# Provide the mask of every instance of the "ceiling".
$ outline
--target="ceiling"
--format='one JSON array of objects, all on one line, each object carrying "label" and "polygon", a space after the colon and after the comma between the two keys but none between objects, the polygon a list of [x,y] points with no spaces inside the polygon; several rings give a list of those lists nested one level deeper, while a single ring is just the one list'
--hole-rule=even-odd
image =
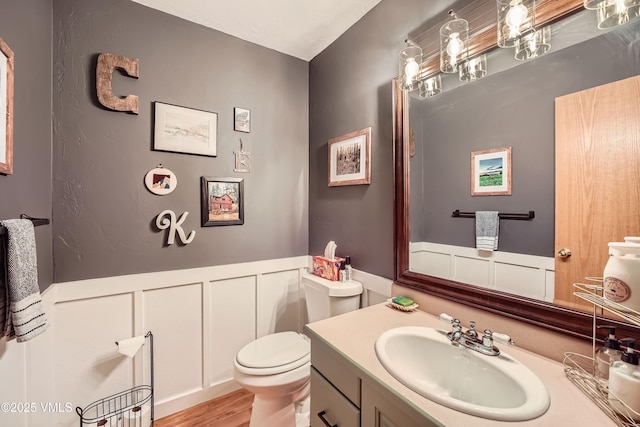
[{"label": "ceiling", "polygon": [[239,0],[131,0],[138,3],[262,46],[307,61],[312,59],[334,41],[382,0]]}]

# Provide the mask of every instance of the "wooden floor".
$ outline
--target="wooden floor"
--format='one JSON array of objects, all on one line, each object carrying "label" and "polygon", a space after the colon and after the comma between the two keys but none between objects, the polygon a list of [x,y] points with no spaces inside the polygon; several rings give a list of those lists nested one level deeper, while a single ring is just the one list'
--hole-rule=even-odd
[{"label": "wooden floor", "polygon": [[198,405],[188,409],[154,421],[154,427],[248,427],[251,411],[251,405],[253,401],[253,394],[243,389],[241,389],[226,395]]}]

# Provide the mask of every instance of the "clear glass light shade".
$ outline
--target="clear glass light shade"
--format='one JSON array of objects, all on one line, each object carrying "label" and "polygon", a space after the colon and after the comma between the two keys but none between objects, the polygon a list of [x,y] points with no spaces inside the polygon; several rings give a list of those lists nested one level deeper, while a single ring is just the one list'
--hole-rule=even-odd
[{"label": "clear glass light shade", "polygon": [[542,55],[551,49],[551,30],[550,25],[537,30],[534,32],[520,38],[515,48],[515,59],[520,60],[528,60]]},{"label": "clear glass light shade", "polygon": [[595,10],[599,7],[597,6],[604,0],[584,0],[583,3],[583,7],[586,9],[591,10]]},{"label": "clear glass light shade", "polygon": [[420,81],[418,86],[419,90],[419,98],[426,98],[435,96],[442,92],[442,87],[441,78],[440,73],[427,79]]},{"label": "clear glass light shade", "polygon": [[598,26],[599,29],[606,29],[618,26],[623,25],[640,16],[640,0],[602,0],[597,5],[596,11]]},{"label": "clear glass light shade", "polygon": [[469,24],[465,19],[455,18],[443,25],[440,30],[440,70],[445,73],[454,73],[458,71],[458,67],[466,58],[468,47]]},{"label": "clear glass light shade", "polygon": [[476,57],[470,59],[462,63],[459,69],[459,80],[462,82],[467,82],[474,81],[486,76],[487,72],[487,60],[486,55],[483,54]]},{"label": "clear glass light shade", "polygon": [[497,0],[497,46],[504,48],[515,47],[519,39],[525,36],[533,31],[535,18],[535,0]]},{"label": "clear glass light shade", "polygon": [[422,61],[422,50],[418,45],[411,44],[400,52],[399,59],[399,76],[402,82],[402,88],[410,90],[414,89],[417,82],[417,78],[420,72],[420,65]]}]

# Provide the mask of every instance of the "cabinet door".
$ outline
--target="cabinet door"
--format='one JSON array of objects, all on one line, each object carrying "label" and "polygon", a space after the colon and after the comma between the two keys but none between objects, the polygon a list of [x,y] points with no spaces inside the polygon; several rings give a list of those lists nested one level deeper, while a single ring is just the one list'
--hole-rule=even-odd
[{"label": "cabinet door", "polygon": [[405,405],[401,406],[393,403],[381,393],[375,390],[363,381],[362,386],[362,404],[361,406],[362,426],[371,427],[427,427],[439,425],[415,412],[409,407]]},{"label": "cabinet door", "polygon": [[310,422],[311,427],[325,427],[329,426],[342,427],[360,427],[360,411],[312,366],[311,371],[311,399]]}]

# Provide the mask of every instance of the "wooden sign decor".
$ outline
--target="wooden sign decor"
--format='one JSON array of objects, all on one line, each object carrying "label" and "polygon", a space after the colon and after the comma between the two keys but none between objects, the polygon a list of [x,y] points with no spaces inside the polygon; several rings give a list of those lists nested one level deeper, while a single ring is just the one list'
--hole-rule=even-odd
[{"label": "wooden sign decor", "polygon": [[96,71],[96,86],[98,101],[105,107],[117,111],[124,111],[138,114],[138,96],[130,94],[124,97],[119,97],[113,94],[112,87],[112,76],[115,70],[119,69],[125,72],[127,76],[137,78],[139,77],[139,60],[127,58],[123,56],[110,53],[101,53],[98,57]]}]

